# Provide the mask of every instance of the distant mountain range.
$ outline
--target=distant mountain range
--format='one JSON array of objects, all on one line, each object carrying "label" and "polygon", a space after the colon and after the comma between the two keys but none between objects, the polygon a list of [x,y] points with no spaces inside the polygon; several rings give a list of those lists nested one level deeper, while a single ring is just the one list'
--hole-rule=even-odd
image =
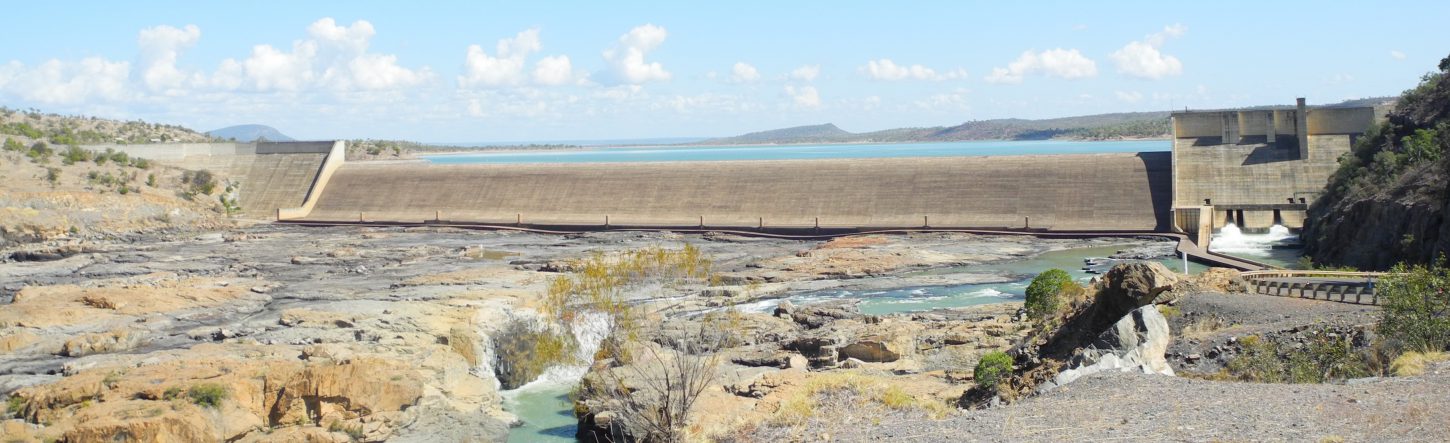
[{"label": "distant mountain range", "polygon": [[[820,143],[876,143],[931,142],[986,140],[1039,140],[1052,139],[1101,140],[1167,138],[1171,136],[1170,111],[1114,113],[1036,120],[1020,119],[999,119],[971,121],[948,127],[901,128],[859,133],[845,131],[831,123],[762,131],[736,136],[703,140],[695,144],[708,145],[797,144]],[[1322,107],[1367,106],[1382,106],[1394,100],[1390,96],[1351,100]],[[1283,107],[1279,106],[1262,106],[1257,108]]]},{"label": "distant mountain range", "polygon": [[214,137],[226,140],[235,140],[241,142],[250,142],[264,139],[267,141],[293,141],[294,139],[269,126],[256,124],[249,124],[247,125],[239,125],[208,131],[207,134]]}]

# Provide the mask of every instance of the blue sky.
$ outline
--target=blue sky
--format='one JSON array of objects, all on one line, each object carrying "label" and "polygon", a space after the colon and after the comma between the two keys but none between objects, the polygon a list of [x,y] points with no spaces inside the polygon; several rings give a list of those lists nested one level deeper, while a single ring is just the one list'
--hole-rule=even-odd
[{"label": "blue sky", "polygon": [[830,122],[852,131],[955,124],[970,120],[1013,117],[1042,118],[1109,112],[1288,104],[1298,95],[1314,103],[1399,94],[1450,52],[1450,2],[1344,3],[1222,1],[1188,5],[1177,2],[777,2],[432,2],[422,5],[393,2],[49,2],[7,4],[7,28],[0,39],[0,105],[179,124],[202,130],[243,123],[263,123],[300,138],[390,138],[440,142],[595,139],[729,135],[765,129]]}]

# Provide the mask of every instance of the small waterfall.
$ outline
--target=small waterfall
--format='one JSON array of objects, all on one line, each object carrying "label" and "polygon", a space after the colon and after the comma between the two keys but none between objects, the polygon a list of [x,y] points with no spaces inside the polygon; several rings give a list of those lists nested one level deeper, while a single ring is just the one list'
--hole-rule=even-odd
[{"label": "small waterfall", "polygon": [[1273,225],[1266,234],[1245,234],[1236,224],[1230,223],[1221,228],[1219,233],[1213,235],[1210,245],[1210,250],[1227,254],[1257,256],[1268,256],[1273,246],[1291,244],[1297,240],[1297,236],[1291,233],[1288,228],[1281,225]]},{"label": "small waterfall", "polygon": [[500,392],[504,402],[505,409],[513,413],[522,421],[521,425],[510,432],[509,442],[572,442],[574,421],[568,395],[587,372],[604,339],[612,328],[612,318],[602,313],[588,313],[576,316],[570,327],[577,344],[574,362],[549,367],[534,380],[515,389]]},{"label": "small waterfall", "polygon": [[540,385],[564,385],[571,386],[579,381],[587,372],[603,340],[608,334],[612,326],[612,319],[607,315],[600,313],[590,312],[575,316],[571,327],[577,346],[574,364],[558,365],[547,368],[537,379],[519,387],[518,391],[536,388]]}]

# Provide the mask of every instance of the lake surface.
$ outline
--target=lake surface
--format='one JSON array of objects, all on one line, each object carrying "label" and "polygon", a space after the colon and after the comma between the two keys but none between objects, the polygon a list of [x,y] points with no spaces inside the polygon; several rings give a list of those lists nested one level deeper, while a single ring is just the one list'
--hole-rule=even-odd
[{"label": "lake surface", "polygon": [[990,156],[1062,154],[1127,153],[1171,150],[1171,142],[1167,140],[1091,141],[1044,140],[1040,141],[988,141],[884,144],[815,144],[748,146],[675,146],[603,148],[427,155],[420,156],[431,163],[450,164],[493,163],[498,164],[533,163],[608,163],[633,162],[825,159],[923,157]]}]

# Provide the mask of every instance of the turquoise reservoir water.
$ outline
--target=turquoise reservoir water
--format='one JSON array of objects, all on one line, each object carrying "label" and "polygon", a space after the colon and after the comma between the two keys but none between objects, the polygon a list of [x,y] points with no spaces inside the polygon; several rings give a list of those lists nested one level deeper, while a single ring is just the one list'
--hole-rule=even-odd
[{"label": "turquoise reservoir water", "polygon": [[447,164],[492,163],[588,163],[694,161],[765,160],[977,156],[1112,153],[1126,153],[1171,150],[1171,142],[1166,140],[1102,141],[1077,141],[1046,140],[1042,141],[990,141],[882,144],[817,144],[750,146],[688,146],[597,148],[562,150],[426,155],[421,157],[432,163]]},{"label": "turquoise reservoir water", "polygon": [[[1068,249],[1048,252],[1029,259],[996,263],[936,269],[920,272],[920,274],[949,274],[954,273],[995,274],[1010,277],[1008,282],[938,286],[908,286],[896,288],[864,291],[834,289],[801,293],[786,298],[799,305],[838,299],[860,299],[859,309],[864,313],[876,315],[923,311],[941,308],[953,308],[1004,302],[1022,302],[1025,298],[1025,290],[1033,277],[1051,268],[1063,269],[1080,282],[1086,284],[1095,274],[1083,271],[1084,259],[1108,257],[1124,247],[1119,245]],[[1174,256],[1155,259],[1174,271],[1182,272],[1183,262]],[[764,301],[745,308],[759,312],[770,312],[779,301]],[[1190,262],[1188,272],[1194,273],[1202,272],[1207,267]]]}]

